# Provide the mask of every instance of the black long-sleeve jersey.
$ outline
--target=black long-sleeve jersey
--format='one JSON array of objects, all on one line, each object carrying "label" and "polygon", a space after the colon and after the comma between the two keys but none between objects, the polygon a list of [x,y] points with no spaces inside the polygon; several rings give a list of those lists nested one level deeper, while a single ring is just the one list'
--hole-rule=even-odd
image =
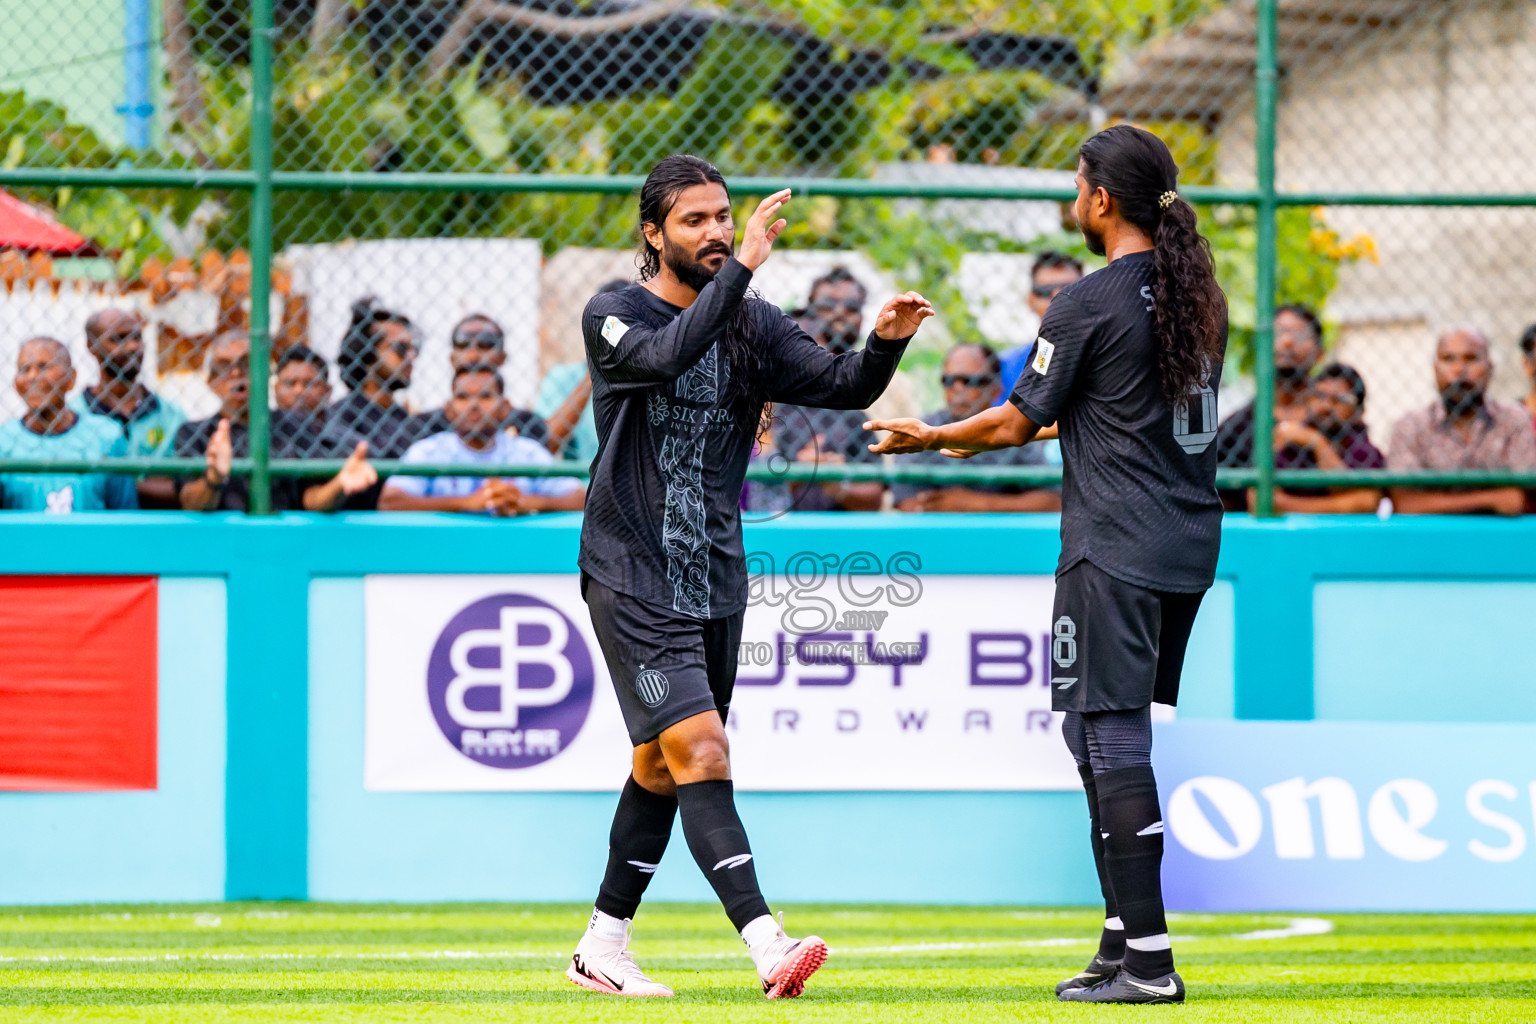
[{"label": "black long-sleeve jersey", "polygon": [[764,362],[769,400],[824,408],[863,409],[878,397],[888,384],[909,339],[889,341],[871,334],[863,351],[834,355],[821,347],[776,306],[745,295],[752,271],[731,258],[686,310],[666,302],[640,285],[594,297],[584,310],[583,332],[593,388],[592,401],[600,442],[592,467],[580,546],[579,567],[615,591],[704,620],[732,614],[745,608],[747,581],[740,518],[740,496],[754,436],[753,425],[738,423],[724,402],[730,368],[718,342],[744,301],[767,348]]}]

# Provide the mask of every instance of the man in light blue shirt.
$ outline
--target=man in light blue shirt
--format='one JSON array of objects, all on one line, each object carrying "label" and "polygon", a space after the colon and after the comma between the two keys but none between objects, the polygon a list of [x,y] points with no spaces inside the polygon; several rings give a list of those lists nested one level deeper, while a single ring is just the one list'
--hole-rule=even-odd
[{"label": "man in light blue shirt", "polygon": [[[1037,255],[1031,267],[1031,289],[1026,301],[1029,308],[1037,317],[1043,319],[1056,294],[1069,285],[1081,279],[1084,273],[1083,263],[1072,256],[1052,250],[1046,250]],[[1000,393],[992,405],[1004,405],[1032,356],[1035,342],[1013,347],[999,353],[1002,368]]]},{"label": "man in light blue shirt", "polygon": [[[589,463],[595,458],[598,446],[598,436],[591,399],[592,388],[587,363],[584,357],[576,361],[552,366],[541,381],[533,410],[547,422],[552,443],[548,445],[559,457],[568,460]],[[626,279],[613,279],[597,288],[597,294],[607,294],[625,289],[630,285]]]},{"label": "man in light blue shirt", "polygon": [[[126,440],[122,429],[114,420],[69,408],[66,398],[76,379],[67,348],[54,338],[39,337],[23,342],[18,355],[15,388],[29,409],[22,419],[0,423],[0,458],[46,461],[83,460],[126,454]],[[58,513],[139,507],[133,476],[69,473],[0,474],[0,505],[8,509]]]},{"label": "man in light blue shirt", "polygon": [[553,456],[540,443],[503,428],[509,408],[500,376],[492,365],[463,367],[455,373],[452,397],[443,410],[451,428],[431,435],[412,444],[400,461],[407,464],[460,464],[480,467],[481,476],[451,477],[394,476],[387,481],[379,501],[380,511],[450,511],[508,515],[546,511],[581,510],[586,492],[578,480],[564,477],[489,477],[482,475],[491,470],[553,463]]}]

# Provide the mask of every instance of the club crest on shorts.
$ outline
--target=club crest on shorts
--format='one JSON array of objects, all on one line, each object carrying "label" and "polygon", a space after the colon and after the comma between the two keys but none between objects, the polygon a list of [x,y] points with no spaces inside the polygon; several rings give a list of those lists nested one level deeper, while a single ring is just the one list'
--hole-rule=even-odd
[{"label": "club crest on shorts", "polygon": [[669,680],[662,672],[652,669],[645,669],[636,676],[632,684],[634,691],[646,706],[655,707],[664,702],[669,692]]}]

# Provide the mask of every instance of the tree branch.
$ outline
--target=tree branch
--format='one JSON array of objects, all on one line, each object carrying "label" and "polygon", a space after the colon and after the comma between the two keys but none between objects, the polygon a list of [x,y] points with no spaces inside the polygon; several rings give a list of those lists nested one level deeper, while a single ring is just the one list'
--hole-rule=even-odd
[{"label": "tree branch", "polygon": [[203,137],[207,115],[198,78],[191,31],[184,0],[163,0],[164,43],[167,72],[172,84],[171,102],[176,119],[195,142]]},{"label": "tree branch", "polygon": [[324,57],[329,51],[336,34],[343,30],[349,18],[351,10],[348,0],[318,0],[310,28],[309,43],[309,54],[314,57]]},{"label": "tree branch", "polygon": [[688,7],[695,0],[664,0],[618,14],[589,17],[566,17],[497,0],[467,0],[446,31],[433,48],[428,58],[429,73],[435,77],[451,67],[477,28],[487,22],[516,26],[561,38],[578,38],[625,30],[664,19]]}]

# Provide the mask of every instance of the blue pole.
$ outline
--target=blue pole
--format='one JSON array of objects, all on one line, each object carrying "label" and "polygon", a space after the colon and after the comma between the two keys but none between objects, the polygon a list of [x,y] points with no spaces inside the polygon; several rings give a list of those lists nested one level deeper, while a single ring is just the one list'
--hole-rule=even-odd
[{"label": "blue pole", "polygon": [[147,149],[151,143],[151,122],[154,111],[152,91],[152,0],[125,0],[125,101],[118,111],[124,115],[126,144],[133,149]]}]

